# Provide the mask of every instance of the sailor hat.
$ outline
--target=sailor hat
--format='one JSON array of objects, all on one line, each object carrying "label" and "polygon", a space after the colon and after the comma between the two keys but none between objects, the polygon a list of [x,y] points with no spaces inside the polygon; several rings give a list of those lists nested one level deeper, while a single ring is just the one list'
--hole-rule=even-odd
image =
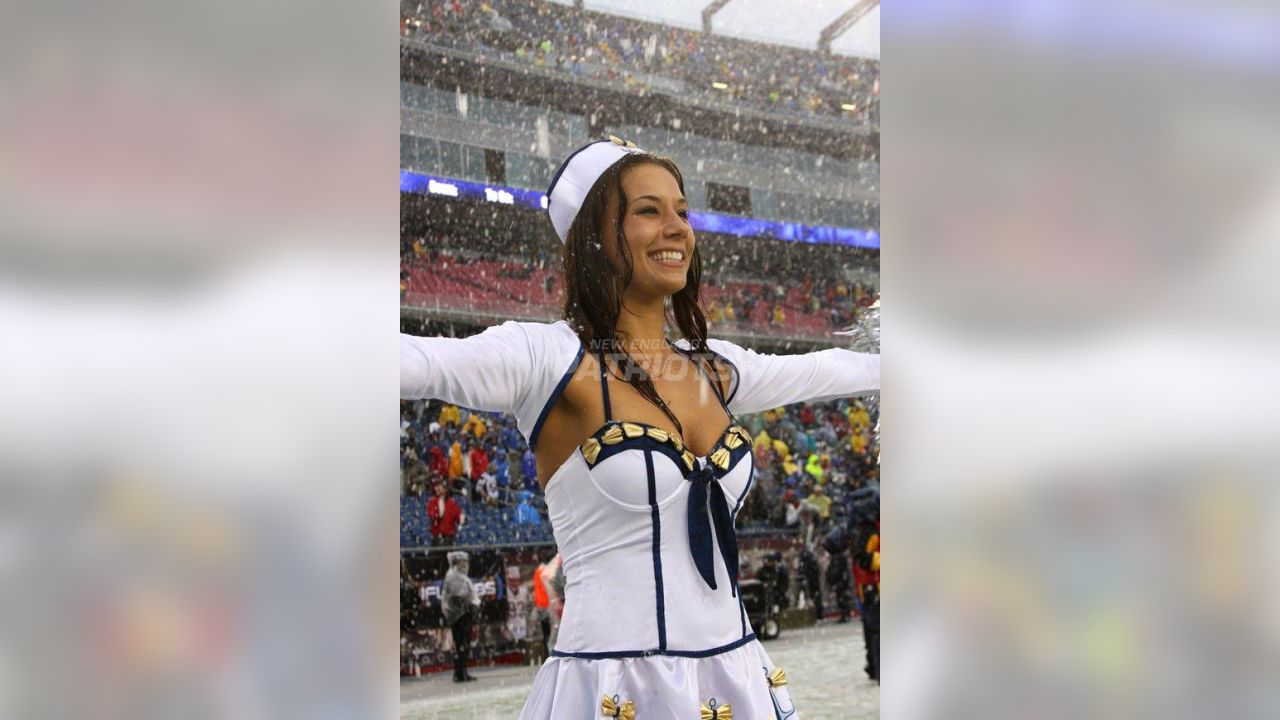
[{"label": "sailor hat", "polygon": [[610,135],[608,140],[596,141],[581,148],[569,156],[557,171],[548,190],[548,212],[554,228],[562,242],[567,242],[568,233],[589,192],[599,178],[613,165],[628,154],[645,152],[633,143]]}]

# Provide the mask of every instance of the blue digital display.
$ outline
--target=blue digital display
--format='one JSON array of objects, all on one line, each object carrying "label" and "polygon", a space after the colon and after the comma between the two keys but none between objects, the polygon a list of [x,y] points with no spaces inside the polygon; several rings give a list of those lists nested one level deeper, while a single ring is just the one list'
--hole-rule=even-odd
[{"label": "blue digital display", "polygon": [[[879,231],[843,227],[807,225],[798,223],[753,219],[707,212],[690,211],[690,223],[694,230],[744,237],[767,237],[796,242],[833,244],[876,249],[880,248]],[[539,191],[492,185],[422,174],[401,169],[400,174],[400,191],[509,205],[520,205],[541,211],[546,209],[546,194]]]}]

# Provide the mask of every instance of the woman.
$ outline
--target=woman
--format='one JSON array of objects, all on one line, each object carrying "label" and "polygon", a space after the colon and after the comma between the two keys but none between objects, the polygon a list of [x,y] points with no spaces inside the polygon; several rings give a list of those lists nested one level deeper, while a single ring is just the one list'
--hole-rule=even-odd
[{"label": "woman", "polygon": [[552,324],[508,322],[464,340],[401,336],[401,391],[404,398],[437,397],[474,410],[512,412],[536,457],[536,467],[567,580],[562,626],[551,658],[543,665],[520,717],[532,720],[584,720],[602,717],[747,719],[796,717],[785,687],[785,673],[772,664],[753,634],[737,591],[737,542],[732,523],[753,478],[752,438],[734,417],[796,402],[825,400],[879,389],[879,357],[835,349],[788,357],[761,355],[728,342],[708,339],[699,300],[702,263],[688,217],[682,177],[674,163],[613,138],[580,148],[563,163],[548,192],[548,214],[564,244],[565,320]]}]

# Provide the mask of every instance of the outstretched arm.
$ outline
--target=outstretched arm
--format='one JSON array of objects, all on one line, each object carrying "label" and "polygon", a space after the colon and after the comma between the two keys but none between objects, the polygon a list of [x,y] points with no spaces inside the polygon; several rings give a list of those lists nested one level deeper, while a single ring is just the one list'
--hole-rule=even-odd
[{"label": "outstretched arm", "polygon": [[529,336],[519,323],[509,322],[486,329],[478,335],[462,339],[400,335],[400,386],[402,399],[440,399],[467,408],[488,412],[516,412],[530,388],[534,362]]},{"label": "outstretched arm", "polygon": [[734,364],[738,370],[738,382],[731,392],[729,407],[736,414],[749,414],[799,402],[817,402],[879,391],[880,384],[880,356],[835,348],[798,355],[785,356],[761,354],[726,341],[708,340],[710,347]]}]

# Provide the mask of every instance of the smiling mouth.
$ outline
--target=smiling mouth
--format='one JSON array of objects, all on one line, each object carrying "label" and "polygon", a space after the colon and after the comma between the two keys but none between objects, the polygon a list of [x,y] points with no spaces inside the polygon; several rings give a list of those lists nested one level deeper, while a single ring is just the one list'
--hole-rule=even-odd
[{"label": "smiling mouth", "polygon": [[651,253],[647,256],[661,265],[672,267],[682,267],[684,263],[684,253],[679,251],[661,251],[663,252]]}]

